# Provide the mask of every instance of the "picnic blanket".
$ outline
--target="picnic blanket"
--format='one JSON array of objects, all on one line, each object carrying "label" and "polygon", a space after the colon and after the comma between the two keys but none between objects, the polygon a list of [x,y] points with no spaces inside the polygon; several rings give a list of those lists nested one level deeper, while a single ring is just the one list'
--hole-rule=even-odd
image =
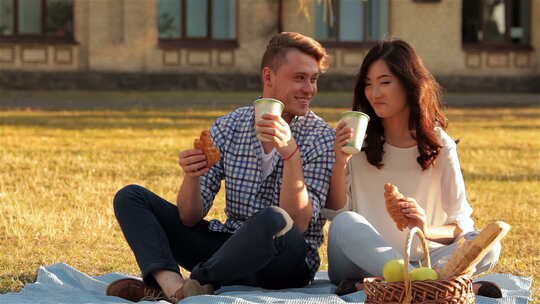
[{"label": "picnic blanket", "polygon": [[[118,279],[131,276],[119,273],[111,273],[101,276],[92,277],[64,263],[59,263],[39,268],[36,282],[27,284],[19,293],[0,294],[0,304],[34,304],[38,303],[49,304],[67,303],[72,304],[96,304],[133,303],[117,297],[110,297],[105,295],[105,291],[108,284]],[[178,303],[185,304],[194,303],[211,304],[223,303],[230,304],[288,304],[311,303],[318,304],[365,303],[365,293],[361,291],[340,297],[333,294],[335,286],[330,283],[325,272],[318,272],[314,283],[304,288],[282,290],[276,291],[244,286],[229,286],[219,289],[216,295],[210,296],[199,296],[187,298]],[[530,290],[533,278],[515,276],[508,274],[491,274],[476,279],[495,281],[503,290],[503,299],[493,299],[482,297],[477,297],[477,304],[527,304],[531,298]],[[156,303],[154,302],[138,302],[142,303]]]}]

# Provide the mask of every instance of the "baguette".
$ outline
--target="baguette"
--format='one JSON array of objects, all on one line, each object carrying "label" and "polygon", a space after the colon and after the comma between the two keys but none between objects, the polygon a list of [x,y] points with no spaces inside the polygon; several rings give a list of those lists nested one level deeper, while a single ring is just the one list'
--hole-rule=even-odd
[{"label": "baguette", "polygon": [[510,229],[510,225],[501,221],[496,221],[485,227],[475,239],[463,241],[458,247],[458,248],[443,267],[437,270],[441,279],[445,279],[466,274],[471,274],[475,270],[475,266],[480,262],[482,258],[486,255],[496,242],[500,241],[507,233]]}]

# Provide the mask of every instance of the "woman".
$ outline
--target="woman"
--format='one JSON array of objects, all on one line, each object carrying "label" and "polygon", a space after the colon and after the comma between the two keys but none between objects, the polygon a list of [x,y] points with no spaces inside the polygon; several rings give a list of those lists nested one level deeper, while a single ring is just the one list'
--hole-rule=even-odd
[{"label": "woman", "polygon": [[[441,89],[435,79],[425,67],[413,48],[405,40],[383,41],[370,50],[364,59],[355,85],[353,109],[368,114],[370,118],[363,151],[352,156],[341,151],[341,147],[352,137],[352,131],[342,123],[337,126],[335,148],[336,158],[325,213],[333,221],[329,233],[328,255],[330,280],[335,284],[341,284],[337,292],[345,292],[352,287],[351,282],[361,282],[365,276],[382,276],[383,265],[390,260],[403,258],[407,230],[400,231],[386,210],[384,195],[384,184],[389,183],[396,185],[406,198],[397,201],[408,221],[408,227],[418,226],[428,238],[432,266],[440,266],[456,250],[458,238],[473,239],[478,233],[471,218],[472,210],[466,199],[465,187],[456,150],[456,144],[445,131],[447,120],[441,108]],[[489,254],[478,264],[476,273],[487,271],[496,264],[500,251],[500,244],[496,244]],[[479,294],[491,296],[501,296],[497,285],[487,282],[474,285],[475,290],[480,289]],[[412,256],[412,267],[417,266],[422,254],[415,244]]]}]

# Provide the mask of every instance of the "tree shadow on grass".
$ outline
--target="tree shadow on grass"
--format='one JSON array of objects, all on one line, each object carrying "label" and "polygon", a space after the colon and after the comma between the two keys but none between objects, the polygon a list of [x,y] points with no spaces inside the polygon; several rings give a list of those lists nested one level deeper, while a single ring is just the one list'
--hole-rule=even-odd
[{"label": "tree shadow on grass", "polygon": [[[220,116],[212,115],[183,115],[179,114],[173,115],[159,114],[157,115],[131,114],[114,115],[82,114],[80,115],[47,115],[43,116],[27,115],[0,117],[0,126],[29,127],[35,127],[51,129],[77,130],[88,129],[142,129],[146,130],[167,129],[183,129],[209,127]],[[167,122],[159,121],[160,120],[167,120]]]},{"label": "tree shadow on grass", "polygon": [[[453,113],[448,115],[452,121],[456,121],[454,120],[467,121],[476,120],[480,119],[485,120],[487,119],[492,120],[502,120],[510,116],[508,113],[488,113],[482,112],[482,114],[471,113],[457,114]],[[517,111],[511,114],[512,118],[522,119],[540,119],[540,112],[536,113],[520,113]]]},{"label": "tree shadow on grass", "polygon": [[[514,130],[540,130],[540,125],[513,125],[509,126],[500,126],[496,128]],[[484,126],[487,127],[489,126]]]},{"label": "tree shadow on grass", "polygon": [[468,173],[467,171],[463,170],[464,179],[469,182],[476,181],[486,181],[509,182],[531,182],[540,181],[540,174],[517,174],[513,175],[493,174],[484,174]]},{"label": "tree shadow on grass", "polygon": [[111,92],[60,91],[42,92],[29,92],[9,91],[7,96],[0,97],[0,109],[9,110],[19,110],[24,109],[62,111],[99,110],[176,110],[196,109],[207,110],[229,109],[247,105],[258,96],[241,93],[233,94],[222,94],[211,92],[199,94],[195,92],[125,92],[121,91]]},{"label": "tree shadow on grass", "polygon": [[[490,144],[486,144],[481,146],[475,145],[469,146],[466,148],[468,152],[476,152],[493,151],[495,147],[497,152],[497,153],[508,152],[521,152],[523,151],[523,147],[517,146],[507,146],[493,145],[491,142]],[[463,144],[463,140],[461,140],[459,144]]]}]

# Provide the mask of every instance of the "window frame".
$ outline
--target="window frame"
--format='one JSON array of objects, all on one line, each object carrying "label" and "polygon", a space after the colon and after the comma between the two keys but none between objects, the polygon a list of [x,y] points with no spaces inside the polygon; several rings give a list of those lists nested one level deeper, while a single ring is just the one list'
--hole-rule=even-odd
[{"label": "window frame", "polygon": [[[222,49],[235,48],[239,48],[238,39],[238,0],[234,0],[234,8],[236,12],[235,17],[235,39],[212,39],[212,24],[213,20],[212,15],[213,2],[217,0],[205,0],[207,3],[207,37],[187,37],[187,0],[176,0],[180,1],[181,17],[180,32],[181,38],[159,38],[159,28],[158,33],[159,47],[164,49],[189,48],[218,48]],[[159,8],[157,19],[159,25]]]},{"label": "window frame", "polygon": [[71,0],[72,6],[72,15],[73,29],[71,35],[61,36],[55,36],[47,35],[46,30],[47,32],[48,3],[49,0],[41,0],[41,34],[21,34],[19,31],[19,14],[20,0],[11,0],[13,4],[13,34],[5,36],[0,35],[0,43],[28,43],[51,44],[77,44],[75,37],[75,0]]},{"label": "window frame", "polygon": [[[512,11],[513,9],[513,0],[503,0],[505,7],[505,26],[506,30],[505,35],[505,41],[503,42],[477,41],[479,42],[465,42],[463,38],[464,13],[462,8],[461,16],[462,18],[461,27],[462,29],[461,34],[462,46],[464,50],[469,51],[489,50],[495,51],[504,50],[517,50],[530,51],[534,49],[531,43],[531,38],[530,34],[532,29],[532,14],[531,10],[528,10],[528,19],[529,23],[527,29],[529,36],[526,43],[521,44],[511,43],[511,27],[513,19]],[[484,0],[478,0],[480,4],[479,13],[479,20],[481,20],[482,32],[485,32],[484,11]],[[531,0],[524,0],[528,2],[528,6],[532,7]]]},{"label": "window frame", "polygon": [[[337,34],[335,35],[337,36],[336,40],[327,40],[317,39],[323,46],[331,48],[370,48],[376,45],[378,40],[352,41],[344,41],[338,40],[340,35],[340,12],[341,0],[333,0],[332,2],[334,14],[334,21],[336,24],[337,29],[336,30]],[[369,36],[370,22],[372,20],[368,20],[369,14],[370,14],[369,9],[364,9],[363,13],[364,31],[364,36],[367,37]],[[389,24],[391,19],[390,12],[390,6],[388,9],[388,22]],[[387,28],[390,29],[390,26]]]}]

